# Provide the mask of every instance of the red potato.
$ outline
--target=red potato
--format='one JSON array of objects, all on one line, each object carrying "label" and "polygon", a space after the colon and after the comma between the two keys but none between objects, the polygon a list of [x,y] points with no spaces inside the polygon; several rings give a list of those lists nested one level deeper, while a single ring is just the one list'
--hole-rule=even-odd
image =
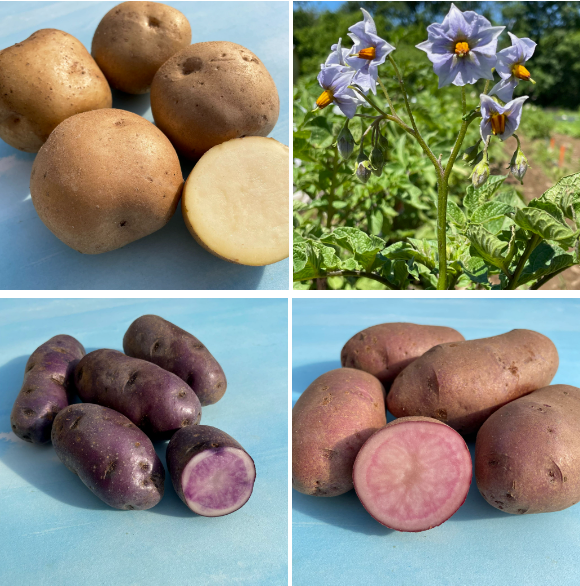
[{"label": "red potato", "polygon": [[354,335],[344,346],[341,353],[341,363],[343,367],[349,367],[365,371],[375,376],[384,384],[390,384],[405,367],[433,347],[439,344],[466,340],[461,334],[452,328],[441,326],[420,325],[409,323],[384,323],[367,328]]},{"label": "red potato", "polygon": [[396,531],[417,532],[427,530],[442,524],[459,509],[467,497],[472,477],[472,465],[470,453],[461,435],[448,426],[432,418],[420,417],[405,417],[392,422],[371,436],[360,450],[354,464],[353,479],[356,492],[366,510],[380,523]]}]

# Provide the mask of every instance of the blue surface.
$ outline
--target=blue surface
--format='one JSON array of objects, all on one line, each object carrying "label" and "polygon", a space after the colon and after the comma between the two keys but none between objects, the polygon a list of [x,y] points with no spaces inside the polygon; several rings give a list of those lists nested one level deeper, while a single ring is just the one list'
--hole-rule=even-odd
[{"label": "blue surface", "polygon": [[[90,586],[197,585],[287,585],[288,529],[288,357],[287,300],[30,300],[0,300],[0,584],[16,586],[86,585]],[[58,459],[51,445],[38,447],[20,440],[11,431],[9,418],[13,402],[21,386],[25,364],[30,352],[55,334],[67,333],[78,338],[88,350],[106,347],[122,350],[122,336],[133,319],[147,313],[157,313],[198,336],[220,362],[228,378],[228,388],[221,402],[203,409],[202,423],[221,428],[239,441],[256,462],[257,477],[253,494],[245,506],[231,515],[218,518],[197,517],[178,498],[167,476],[164,497],[156,507],[146,511],[118,511],[99,501]],[[155,449],[165,466],[165,442],[158,442]]]},{"label": "blue surface", "polygon": [[[121,290],[126,289],[158,290],[165,289],[289,289],[289,259],[266,267],[247,267],[226,262],[212,255],[197,244],[188,231],[182,219],[180,207],[170,222],[160,231],[115,251],[93,256],[82,255],[63,244],[45,227],[36,214],[30,196],[29,181],[34,155],[18,151],[0,140],[0,248],[4,251],[0,258],[0,289],[56,289],[60,290],[97,289]],[[264,63],[275,81],[280,98],[280,117],[270,136],[289,146],[289,4],[285,2],[235,2],[165,2],[186,14],[192,28],[192,42],[227,40],[243,45],[255,53]],[[117,2],[0,2],[0,50],[23,40],[41,28],[56,28],[71,34],[81,41],[89,51],[94,32],[101,19]],[[113,107],[132,111],[153,122],[148,94],[139,97],[113,91]],[[183,175],[186,179],[193,165],[182,160]]]},{"label": "blue surface", "polygon": [[[452,518],[439,527],[420,533],[400,533],[383,527],[366,513],[354,491],[335,498],[316,498],[292,491],[293,586],[333,586],[375,583],[397,586],[546,586],[554,584],[569,586],[580,584],[578,553],[580,546],[580,504],[557,513],[516,516],[506,514],[490,506],[480,495],[473,480],[466,502]],[[340,350],[349,338],[362,329],[379,323],[400,321],[449,326],[458,330],[468,339],[492,336],[517,328],[533,329],[551,337],[558,350],[561,364],[553,382],[580,386],[579,354],[580,324],[580,302],[572,299],[510,300],[451,299],[441,300],[413,299],[313,300],[293,299],[293,403],[314,379],[328,370],[340,367]]]}]

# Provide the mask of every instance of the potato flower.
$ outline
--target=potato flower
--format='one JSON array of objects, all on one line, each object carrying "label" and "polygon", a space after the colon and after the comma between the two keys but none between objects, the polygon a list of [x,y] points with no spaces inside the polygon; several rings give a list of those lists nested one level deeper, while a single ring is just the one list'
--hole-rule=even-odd
[{"label": "potato flower", "polygon": [[519,126],[521,119],[522,109],[524,101],[528,99],[528,95],[513,100],[503,106],[498,103],[492,98],[484,94],[480,94],[482,120],[480,126],[480,131],[484,144],[490,135],[496,136],[503,141],[510,137]]},{"label": "potato flower", "polygon": [[319,84],[324,90],[316,101],[316,108],[322,109],[333,103],[342,111],[345,116],[352,118],[356,112],[357,107],[362,100],[349,85],[353,82],[353,78],[355,71],[351,69],[346,69],[340,65],[331,65],[327,67],[323,65],[320,72],[317,77]]}]

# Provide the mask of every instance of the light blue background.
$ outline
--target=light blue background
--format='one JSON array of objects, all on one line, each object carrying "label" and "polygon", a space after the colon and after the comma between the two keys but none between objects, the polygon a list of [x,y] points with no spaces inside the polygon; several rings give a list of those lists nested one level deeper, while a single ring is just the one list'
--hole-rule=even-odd
[{"label": "light blue background", "polygon": [[[293,586],[348,586],[377,583],[398,586],[570,586],[580,584],[580,504],[556,513],[516,516],[504,513],[490,506],[480,495],[473,480],[467,500],[455,515],[439,527],[421,533],[401,533],[387,529],[371,518],[361,505],[354,491],[335,498],[316,498],[292,491]],[[294,299],[293,304],[293,403],[314,379],[328,370],[340,367],[340,351],[345,342],[358,331],[375,324],[398,321],[451,326],[469,339],[492,336],[517,328],[533,329],[550,337],[558,349],[561,364],[553,382],[580,386],[580,302],[572,299],[436,300],[418,299],[312,300]]]},{"label": "light blue background", "polygon": [[[283,585],[287,584],[288,530],[288,357],[287,300],[96,300],[31,300],[0,300],[0,583],[6,586],[83,586],[127,586]],[[103,347],[122,350],[123,333],[136,317],[155,312],[194,334],[208,347],[225,370],[229,386],[220,403],[203,408],[202,423],[223,429],[239,441],[256,462],[257,476],[253,494],[245,506],[231,515],[218,518],[195,516],[178,498],[167,475],[164,496],[158,505],[148,511],[121,511],[110,508],[97,498],[58,459],[51,445],[36,446],[18,439],[11,431],[9,418],[13,402],[21,387],[25,363],[31,351],[54,335],[66,332],[80,340],[88,351]],[[157,442],[155,448],[165,466],[165,442]]]},{"label": "light blue background", "polygon": [[[289,289],[289,259],[266,267],[250,267],[232,264],[217,258],[200,247],[191,236],[182,219],[180,206],[171,221],[161,230],[115,251],[98,255],[82,255],[63,244],[46,228],[37,215],[30,198],[29,181],[34,155],[18,151],[0,140],[0,246],[3,252],[0,258],[0,289],[56,289],[60,290],[99,289],[121,290],[126,289],[160,290],[165,289]],[[280,98],[280,117],[271,137],[289,145],[289,4],[285,2],[214,2],[165,2],[186,14],[192,28],[192,42],[223,40],[238,43],[253,51],[264,63],[274,79]],[[90,51],[93,34],[102,17],[119,2],[0,2],[0,50],[24,40],[38,29],[57,28],[75,36]],[[132,111],[153,122],[148,95],[134,96],[113,91],[113,107]],[[186,179],[193,165],[182,159],[183,174]]]}]

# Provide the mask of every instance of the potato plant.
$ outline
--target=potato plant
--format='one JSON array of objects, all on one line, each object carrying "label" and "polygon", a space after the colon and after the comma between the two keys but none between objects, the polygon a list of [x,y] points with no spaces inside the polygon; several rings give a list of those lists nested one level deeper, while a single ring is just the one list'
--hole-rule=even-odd
[{"label": "potato plant", "polygon": [[[512,98],[516,85],[534,83],[527,62],[533,57],[535,42],[509,33],[512,46],[497,52],[498,37],[506,27],[493,27],[488,20],[472,11],[461,12],[453,5],[442,23],[428,26],[426,41],[415,46],[427,54],[439,83],[425,82],[426,59],[415,56],[415,60],[424,64],[409,68],[408,83],[393,56],[396,48],[379,36],[372,17],[363,9],[364,20],[348,28],[354,46],[344,49],[340,38],[318,74],[319,89],[313,84],[299,84],[295,90],[294,177],[294,279],[296,288],[316,287],[315,279],[326,278],[332,288],[346,286],[346,277],[367,277],[367,284],[394,289],[422,288],[427,289],[536,289],[565,269],[580,262],[579,251],[580,172],[563,178],[543,195],[526,205],[513,187],[504,185],[509,173],[522,183],[529,164],[516,134],[527,96]],[[502,141],[515,140],[515,149],[506,174],[491,171]]]}]

